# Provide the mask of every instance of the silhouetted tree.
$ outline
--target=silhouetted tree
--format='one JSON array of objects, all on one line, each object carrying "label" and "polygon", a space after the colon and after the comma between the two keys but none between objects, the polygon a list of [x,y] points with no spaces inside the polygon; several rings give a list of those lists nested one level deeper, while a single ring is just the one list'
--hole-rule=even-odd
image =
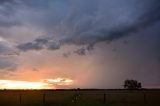
[{"label": "silhouetted tree", "polygon": [[141,89],[142,88],[141,83],[135,80],[130,79],[132,80],[130,80],[128,79],[124,81],[124,88],[127,89]]}]

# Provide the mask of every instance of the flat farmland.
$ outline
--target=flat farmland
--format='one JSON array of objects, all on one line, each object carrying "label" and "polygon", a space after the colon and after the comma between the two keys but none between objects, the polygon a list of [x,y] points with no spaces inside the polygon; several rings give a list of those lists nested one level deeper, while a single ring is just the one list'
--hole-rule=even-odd
[{"label": "flat farmland", "polygon": [[84,89],[80,90],[0,90],[0,106],[160,106],[160,90],[107,90]]}]

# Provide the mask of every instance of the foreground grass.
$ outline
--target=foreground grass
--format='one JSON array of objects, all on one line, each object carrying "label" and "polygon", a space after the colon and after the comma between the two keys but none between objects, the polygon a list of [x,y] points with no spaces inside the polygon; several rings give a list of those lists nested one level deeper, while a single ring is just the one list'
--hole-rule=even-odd
[{"label": "foreground grass", "polygon": [[137,91],[117,90],[24,90],[21,91],[17,90],[1,90],[0,93],[0,106],[160,106],[160,90],[144,90]]}]

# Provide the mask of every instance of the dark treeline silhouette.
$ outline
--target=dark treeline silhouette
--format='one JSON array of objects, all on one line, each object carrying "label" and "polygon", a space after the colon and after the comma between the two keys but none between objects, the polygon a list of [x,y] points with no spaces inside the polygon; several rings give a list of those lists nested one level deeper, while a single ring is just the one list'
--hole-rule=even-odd
[{"label": "dark treeline silhouette", "polygon": [[131,79],[131,80],[128,79],[124,81],[124,85],[123,85],[125,89],[141,89],[142,87],[141,83],[136,80]]}]

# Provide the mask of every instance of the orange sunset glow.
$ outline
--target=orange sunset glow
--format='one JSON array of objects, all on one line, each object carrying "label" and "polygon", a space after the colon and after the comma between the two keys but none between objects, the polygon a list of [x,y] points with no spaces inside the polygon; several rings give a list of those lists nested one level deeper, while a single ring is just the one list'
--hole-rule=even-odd
[{"label": "orange sunset glow", "polygon": [[57,89],[56,86],[59,85],[65,85],[63,86],[67,85],[71,85],[73,84],[73,80],[69,79],[59,78],[55,79],[41,79],[40,81],[34,82],[27,81],[11,80],[0,80],[0,89]]}]

